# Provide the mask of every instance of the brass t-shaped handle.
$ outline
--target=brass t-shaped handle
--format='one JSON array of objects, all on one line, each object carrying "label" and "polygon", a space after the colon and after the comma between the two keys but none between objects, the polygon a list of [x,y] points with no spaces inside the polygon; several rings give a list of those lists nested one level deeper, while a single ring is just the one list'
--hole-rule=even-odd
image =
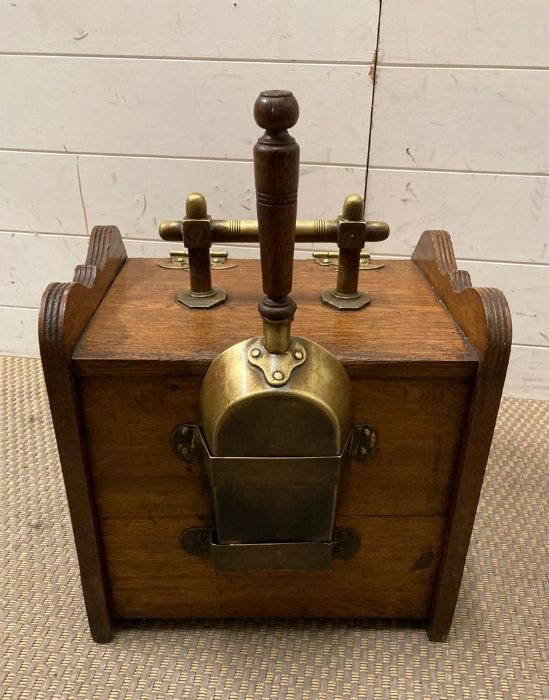
[{"label": "brass t-shaped handle", "polygon": [[[234,243],[257,243],[259,240],[257,220],[221,219],[211,219],[211,242],[223,244]],[[295,243],[337,243],[339,235],[339,219],[298,220],[296,222]],[[373,242],[385,240],[390,232],[388,224],[378,221],[364,221],[365,235],[365,242]],[[159,227],[159,235],[164,241],[176,242],[182,240],[182,220],[168,220],[161,223]]]},{"label": "brass t-shaped handle", "polygon": [[368,295],[358,291],[360,254],[365,242],[385,240],[389,234],[389,227],[385,222],[364,221],[364,201],[359,195],[350,195],[345,200],[342,213],[337,219],[297,221],[297,191],[299,175],[299,146],[287,131],[297,123],[300,107],[290,91],[275,90],[261,92],[254,106],[255,123],[266,130],[254,146],[254,165],[258,221],[238,220],[212,220],[208,214],[204,196],[195,192],[187,197],[186,216],[183,221],[164,221],[159,228],[160,238],[170,241],[182,240],[189,251],[190,290],[178,297],[180,302],[189,307],[209,308],[227,299],[224,290],[214,290],[211,285],[209,250],[212,243],[260,242],[263,289],[266,295],[258,305],[263,324],[265,346],[270,353],[280,354],[286,352],[290,339],[291,326],[296,306],[291,296],[294,246],[295,242],[337,243],[339,248],[338,278],[335,289],[323,291],[322,298],[325,303],[338,309],[358,309],[369,302]]}]

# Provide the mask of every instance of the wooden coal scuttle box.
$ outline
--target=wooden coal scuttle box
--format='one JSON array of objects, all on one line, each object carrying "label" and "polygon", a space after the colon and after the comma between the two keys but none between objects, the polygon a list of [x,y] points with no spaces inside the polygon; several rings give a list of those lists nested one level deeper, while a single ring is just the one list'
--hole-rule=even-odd
[{"label": "wooden coal scuttle box", "polygon": [[[366,242],[388,237],[387,225],[363,220],[363,200],[356,195],[346,198],[341,216],[325,221],[296,221],[299,147],[287,131],[297,122],[298,106],[291,92],[262,92],[255,105],[255,120],[265,131],[254,148],[258,221],[212,221],[202,195],[189,195],[184,220],[161,224],[160,233],[165,240],[183,240],[186,250],[167,260],[128,259],[117,227],[100,225],[92,231],[86,263],[76,268],[73,283],[52,283],[44,293],[39,324],[41,355],[76,542],[84,597],[93,639],[108,642],[115,619],[227,617],[416,618],[426,621],[430,639],[443,640],[451,625],[499,405],[512,337],[508,305],[499,290],[472,287],[468,273],[457,269],[448,233],[424,231],[410,260],[382,260],[375,266],[362,251]],[[212,251],[213,244],[260,241],[261,261],[231,259]],[[319,260],[293,261],[294,242],[338,243],[338,254],[327,253]]]}]

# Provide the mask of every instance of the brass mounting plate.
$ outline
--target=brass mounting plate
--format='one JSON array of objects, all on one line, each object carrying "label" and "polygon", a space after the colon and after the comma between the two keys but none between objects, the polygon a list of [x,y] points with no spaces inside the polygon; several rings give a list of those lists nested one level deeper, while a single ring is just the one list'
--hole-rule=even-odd
[{"label": "brass mounting plate", "polygon": [[254,338],[250,343],[247,354],[248,362],[262,371],[268,384],[274,387],[279,387],[285,385],[289,379],[293,371],[299,366],[305,363],[307,358],[307,353],[304,345],[295,338],[291,338],[288,350],[284,353],[277,354],[268,352],[263,343],[263,338]]},{"label": "brass mounting plate", "polygon": [[373,427],[368,424],[357,424],[353,426],[351,440],[351,455],[353,459],[364,460],[374,455],[377,448],[377,434]]},{"label": "brass mounting plate", "polygon": [[170,257],[157,265],[160,267],[166,269],[178,269],[189,270],[188,253],[185,249],[181,251],[170,251]]},{"label": "brass mounting plate", "polygon": [[360,291],[353,295],[347,295],[338,293],[336,289],[327,289],[322,292],[321,298],[324,303],[338,310],[358,310],[371,303],[371,297],[365,292],[360,292]]},{"label": "brass mounting plate", "polygon": [[[369,270],[380,269],[384,267],[384,263],[372,262],[369,256],[364,258],[361,255],[359,266],[359,270]],[[336,269],[337,271],[337,264]]]},{"label": "brass mounting plate", "polygon": [[181,545],[184,551],[191,555],[211,558],[216,571],[259,570],[282,571],[331,570],[333,559],[350,559],[360,547],[360,535],[353,529],[335,528],[331,542],[284,542],[221,544],[216,542],[215,531],[211,528],[190,528],[181,535]]},{"label": "brass mounting plate", "polygon": [[211,253],[210,258],[211,268],[217,270],[226,270],[236,268],[237,264],[233,262],[229,262],[228,257],[218,257],[215,253]]},{"label": "brass mounting plate", "polygon": [[209,309],[225,302],[227,298],[227,293],[224,289],[218,288],[206,293],[195,293],[188,290],[183,290],[178,294],[177,301],[185,307],[195,309]]},{"label": "brass mounting plate", "polygon": [[[183,461],[192,462],[201,461],[209,473],[211,463],[224,464],[236,460],[243,460],[255,463],[264,458],[266,465],[274,458],[242,457],[230,458],[214,457],[210,454],[199,426],[195,424],[183,424],[174,430],[171,437],[171,442],[176,453]],[[364,460],[373,456],[377,450],[378,438],[376,431],[370,424],[354,424],[351,431],[350,439],[343,452],[348,449],[352,459]],[[294,461],[301,459],[291,457],[284,460]],[[281,458],[277,456],[274,460],[279,462]],[[330,457],[324,459],[334,459]],[[272,472],[272,468],[268,471]]]}]

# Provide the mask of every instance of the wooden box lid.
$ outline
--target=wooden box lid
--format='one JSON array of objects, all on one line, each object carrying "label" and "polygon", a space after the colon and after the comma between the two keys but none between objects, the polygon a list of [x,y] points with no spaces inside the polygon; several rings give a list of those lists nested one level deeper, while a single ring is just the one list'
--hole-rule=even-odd
[{"label": "wooden box lid", "polygon": [[[81,337],[73,353],[74,368],[80,374],[183,371],[190,374],[202,375],[216,356],[229,346],[249,337],[261,335],[261,320],[256,307],[262,294],[259,260],[235,260],[237,267],[229,270],[213,270],[213,284],[228,290],[228,302],[209,310],[192,310],[182,307],[176,300],[178,292],[189,286],[188,271],[162,269],[156,259],[129,259],[120,270]],[[467,376],[476,369],[477,354],[437,295],[420,268],[412,261],[388,259],[382,269],[361,272],[360,287],[371,295],[371,304],[359,311],[338,311],[323,304],[319,296],[323,289],[335,286],[336,276],[333,267],[325,268],[311,261],[295,261],[292,294],[299,306],[291,332],[321,344],[341,360],[351,376]]]}]

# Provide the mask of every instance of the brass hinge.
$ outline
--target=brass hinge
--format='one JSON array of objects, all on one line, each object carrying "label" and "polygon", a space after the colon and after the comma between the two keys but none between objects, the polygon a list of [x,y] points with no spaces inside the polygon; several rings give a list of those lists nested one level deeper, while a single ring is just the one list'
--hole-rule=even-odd
[{"label": "brass hinge", "polygon": [[[188,251],[184,250],[180,251],[170,251],[170,258],[158,264],[159,266],[166,269],[178,269],[189,270]],[[209,254],[211,267],[213,269],[231,269],[237,266],[236,263],[229,263],[229,256],[228,251],[218,250],[211,250]]]},{"label": "brass hinge", "polygon": [[[332,266],[337,269],[339,254],[337,251],[315,251],[313,254],[313,258],[318,265],[325,266]],[[365,251],[360,254],[360,259],[359,270],[369,270],[378,269],[384,267],[384,264],[379,262],[372,262],[370,253]]]}]

